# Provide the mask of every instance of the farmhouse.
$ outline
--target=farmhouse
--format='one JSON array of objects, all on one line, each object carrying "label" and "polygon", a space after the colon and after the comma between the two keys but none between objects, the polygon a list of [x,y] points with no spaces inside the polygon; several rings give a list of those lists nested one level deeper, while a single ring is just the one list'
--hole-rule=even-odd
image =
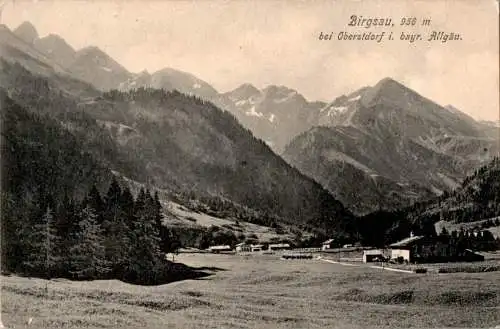
[{"label": "farmhouse", "polygon": [[383,252],[380,250],[365,250],[363,253],[363,262],[365,263],[379,261],[383,260],[384,258]]},{"label": "farmhouse", "polygon": [[[411,236],[400,241],[392,244],[389,246],[391,249],[391,259],[400,259],[407,262],[412,262],[418,254],[418,249],[421,249],[423,240],[424,240],[424,236],[415,236],[411,235]],[[420,244],[418,243],[420,240]]]},{"label": "farmhouse", "polygon": [[237,244],[235,249],[237,253],[238,252],[250,252],[251,250],[252,245],[242,242],[242,243]]},{"label": "farmhouse", "polygon": [[444,241],[438,237],[418,236],[413,236],[413,235],[389,246],[391,249],[391,259],[400,260],[407,262],[418,263],[461,261],[477,261],[484,260],[483,256],[477,254],[470,250],[460,249],[455,245],[448,242]]},{"label": "farmhouse", "polygon": [[334,239],[329,239],[322,243],[322,250],[332,249],[334,243]]},{"label": "farmhouse", "polygon": [[270,244],[268,248],[269,251],[284,250],[290,249],[290,245],[287,243],[283,243],[279,244]]}]

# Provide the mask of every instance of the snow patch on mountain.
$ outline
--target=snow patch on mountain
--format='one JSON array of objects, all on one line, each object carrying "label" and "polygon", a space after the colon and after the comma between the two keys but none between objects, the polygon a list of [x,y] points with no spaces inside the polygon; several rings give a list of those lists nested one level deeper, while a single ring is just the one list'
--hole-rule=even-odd
[{"label": "snow patch on mountain", "polygon": [[353,102],[359,100],[361,97],[361,95],[358,95],[358,96],[351,98],[346,101],[350,102]]},{"label": "snow patch on mountain", "polygon": [[245,112],[247,114],[245,115],[251,116],[262,117],[263,115],[263,113],[261,112],[256,112],[255,106],[252,106],[249,111]]},{"label": "snow patch on mountain", "polygon": [[240,101],[236,101],[235,104],[237,106],[243,106],[249,103],[249,100],[238,100]]},{"label": "snow patch on mountain", "polygon": [[269,121],[272,123],[273,123],[275,119],[275,116],[272,112],[269,117]]},{"label": "snow patch on mountain", "polygon": [[332,116],[338,114],[346,112],[348,108],[347,106],[330,106],[327,114],[328,116]]},{"label": "snow patch on mountain", "polygon": [[193,88],[196,89],[200,89],[201,87],[202,86],[198,83],[194,83],[196,84],[193,84]]}]

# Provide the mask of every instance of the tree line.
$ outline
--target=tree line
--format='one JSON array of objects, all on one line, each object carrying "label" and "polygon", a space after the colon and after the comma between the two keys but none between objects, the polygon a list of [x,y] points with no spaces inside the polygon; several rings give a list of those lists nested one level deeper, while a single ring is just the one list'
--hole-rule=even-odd
[{"label": "tree line", "polygon": [[454,230],[449,233],[444,226],[439,235],[440,239],[449,244],[456,247],[458,250],[462,250],[469,249],[477,251],[490,251],[495,250],[500,248],[500,238],[495,238],[491,232],[487,230],[478,231],[474,230],[466,230],[462,228],[459,230]]},{"label": "tree line", "polygon": [[[48,278],[61,277],[72,279],[109,279],[114,278],[134,283],[151,284],[167,280],[168,266],[164,256],[171,248],[168,229],[162,223],[162,207],[157,193],[153,194],[148,190],[141,189],[135,198],[128,187],[122,188],[114,178],[106,194],[102,198],[95,184],[81,202],[68,198],[58,203],[47,196],[41,200],[32,203],[32,207],[24,212],[22,221],[10,221],[8,228],[11,235],[5,246],[2,271],[12,271],[26,275]],[[4,203],[7,207],[6,211],[12,211],[8,206],[10,200],[4,198]]]}]

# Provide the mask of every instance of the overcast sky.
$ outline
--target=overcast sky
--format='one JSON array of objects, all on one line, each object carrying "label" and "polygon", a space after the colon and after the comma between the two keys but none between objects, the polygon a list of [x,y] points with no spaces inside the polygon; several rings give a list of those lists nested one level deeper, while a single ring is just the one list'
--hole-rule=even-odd
[{"label": "overcast sky", "polygon": [[[131,71],[136,72],[146,69],[151,72],[167,66],[189,72],[208,82],[220,91],[228,91],[247,81],[261,88],[271,84],[284,85],[296,89],[311,100],[329,100],[389,76],[443,105],[451,104],[479,119],[499,120],[499,59],[498,8],[495,0],[411,1],[392,0],[310,1],[220,1],[216,0],[184,1],[18,1],[9,0],[4,9],[1,22],[12,28],[27,20],[33,23],[42,37],[50,33],[57,33],[76,49],[91,45],[98,46]],[[390,31],[383,28],[354,28],[347,25],[352,14],[367,17],[391,17],[395,25],[392,29],[396,41],[378,43],[371,41],[318,41],[319,33],[360,32]],[[424,39],[431,30],[461,33],[462,41],[410,43],[398,40],[403,29],[399,28],[400,17],[431,18],[431,26],[424,28],[410,27],[403,30],[423,33]]]}]

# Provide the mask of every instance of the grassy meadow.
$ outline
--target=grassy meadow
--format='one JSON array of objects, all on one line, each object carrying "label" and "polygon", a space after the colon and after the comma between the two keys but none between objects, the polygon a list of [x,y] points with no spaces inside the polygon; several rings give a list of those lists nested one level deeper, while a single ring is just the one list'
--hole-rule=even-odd
[{"label": "grassy meadow", "polygon": [[493,328],[500,323],[500,283],[499,272],[478,273],[422,274],[397,273],[370,268],[345,266],[314,260],[280,260],[277,255],[247,255],[180,254],[175,260],[206,271],[211,271],[213,275],[202,279],[181,281],[159,286],[136,286],[113,280],[109,281],[75,282],[63,280],[45,280],[6,276],[2,277],[2,321],[6,328],[256,328],[401,328],[416,327]]}]

